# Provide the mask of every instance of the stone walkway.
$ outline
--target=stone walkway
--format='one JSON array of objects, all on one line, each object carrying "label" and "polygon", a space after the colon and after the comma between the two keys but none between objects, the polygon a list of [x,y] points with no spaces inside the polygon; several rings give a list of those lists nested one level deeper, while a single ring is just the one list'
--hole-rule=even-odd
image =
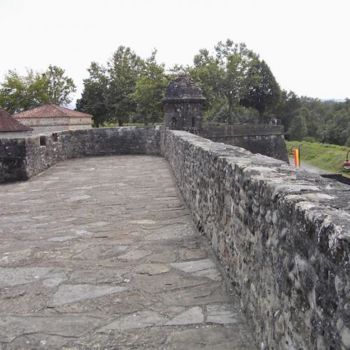
[{"label": "stone walkway", "polygon": [[243,317],[225,290],[222,278],[205,239],[199,235],[192,225],[188,210],[183,206],[166,161],[162,158],[142,156],[122,156],[71,160],[61,163],[29,181],[0,186],[0,349],[196,349],[255,349]]}]

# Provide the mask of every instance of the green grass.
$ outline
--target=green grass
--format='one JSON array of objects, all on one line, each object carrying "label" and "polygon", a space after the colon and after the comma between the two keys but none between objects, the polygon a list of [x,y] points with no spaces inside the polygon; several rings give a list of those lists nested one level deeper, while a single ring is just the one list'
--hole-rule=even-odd
[{"label": "green grass", "polygon": [[297,147],[301,144],[301,162],[305,161],[305,162],[309,164],[317,167],[324,170],[336,173],[341,173],[346,176],[350,177],[350,173],[345,171],[343,168],[343,163],[346,158],[347,153],[350,149],[349,147],[341,146],[330,144],[313,143],[304,141],[286,141],[288,152],[291,157],[291,150],[293,147]]}]

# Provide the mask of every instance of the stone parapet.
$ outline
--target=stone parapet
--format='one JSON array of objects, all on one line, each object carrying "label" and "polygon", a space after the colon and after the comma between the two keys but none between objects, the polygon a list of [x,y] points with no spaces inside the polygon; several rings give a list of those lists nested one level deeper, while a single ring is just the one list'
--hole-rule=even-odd
[{"label": "stone parapet", "polygon": [[207,122],[202,124],[201,134],[204,137],[208,136],[213,137],[221,137],[244,136],[261,136],[280,135],[284,135],[284,127],[281,125],[255,124],[235,124],[231,125],[227,124]]},{"label": "stone parapet", "polygon": [[284,133],[283,126],[262,124],[248,124],[244,125],[238,124],[231,125],[216,123],[203,123],[199,135],[216,142],[222,142],[227,144],[245,148],[253,153],[258,153],[288,162],[288,154],[284,138]]},{"label": "stone parapet", "polygon": [[4,138],[0,140],[0,182],[6,182],[11,181],[14,179],[18,180],[22,180],[27,178],[26,173],[26,167],[25,163],[26,153],[26,144],[24,139],[18,139]]},{"label": "stone parapet", "polygon": [[135,154],[164,155],[169,162],[181,191],[199,231],[206,235],[220,260],[235,291],[239,294],[242,308],[250,318],[262,349],[291,349],[344,350],[350,348],[350,236],[349,187],[307,172],[293,169],[285,162],[250,152],[242,148],[214,142],[183,131],[162,131],[157,128],[127,128],[97,129],[61,132],[56,134],[18,138],[0,138],[0,182],[27,179],[61,160],[80,157],[125,154]]},{"label": "stone parapet", "polygon": [[66,131],[42,135],[30,136],[22,138],[0,138],[0,183],[5,182],[21,180],[25,180],[41,172],[61,160],[90,156],[114,155],[125,154],[137,154],[160,155],[160,132],[159,128],[144,128],[122,127],[120,128],[106,128]]},{"label": "stone parapet", "polygon": [[250,318],[262,349],[350,349],[350,265],[349,260],[350,242],[349,187],[300,170],[294,170],[284,162],[260,155],[255,155],[244,149],[214,142],[182,131],[168,131],[162,142],[162,151],[169,162],[181,191],[199,230],[208,237],[215,252],[225,269],[233,287],[240,296],[242,307]]}]

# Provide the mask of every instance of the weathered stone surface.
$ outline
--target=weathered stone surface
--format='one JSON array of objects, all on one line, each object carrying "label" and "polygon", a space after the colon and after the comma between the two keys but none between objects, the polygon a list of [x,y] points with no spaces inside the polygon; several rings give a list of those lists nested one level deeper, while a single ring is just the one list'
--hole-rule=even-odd
[{"label": "weathered stone surface", "polygon": [[101,332],[107,332],[110,330],[120,330],[118,331],[126,330],[144,328],[154,326],[159,326],[163,325],[166,320],[166,318],[155,312],[151,311],[144,311],[133,314],[125,316],[105,326],[98,331]]},{"label": "weathered stone surface", "polygon": [[207,308],[207,322],[211,323],[224,324],[238,323],[237,317],[237,312],[233,311],[233,306],[229,304],[218,304],[214,305],[208,305]]},{"label": "weathered stone surface", "polygon": [[185,239],[190,237],[194,234],[192,229],[187,225],[180,224],[173,224],[175,225],[170,225],[161,229],[156,229],[151,231],[153,232],[149,234],[144,238],[149,241],[168,240],[174,240]]},{"label": "weathered stone surface", "polygon": [[57,306],[77,302],[87,299],[97,298],[103,296],[124,291],[128,288],[119,286],[113,287],[100,285],[98,286],[86,284],[78,284],[76,285],[64,285],[60,286],[57,292],[53,296],[52,302],[48,306]]},{"label": "weathered stone surface", "polygon": [[[349,187],[322,178],[316,175],[293,169],[283,162],[259,155],[254,155],[243,149],[213,142],[182,131],[167,131],[162,142],[163,152],[170,164],[180,189],[198,228],[209,240],[215,252],[228,274],[235,289],[241,297],[241,305],[250,316],[258,337],[266,349],[346,349],[349,341],[348,332],[350,328],[349,305],[350,279],[349,274],[350,238]],[[208,306],[207,321],[234,320],[235,316]],[[190,299],[183,295],[181,303],[185,305]],[[174,302],[177,295],[169,295],[168,300]],[[211,300],[210,304],[226,303]]]},{"label": "weathered stone surface", "polygon": [[187,262],[172,263],[171,266],[175,268],[185,272],[190,273],[195,276],[202,277],[206,277],[213,280],[221,280],[221,276],[217,268],[212,260],[208,259],[202,259],[204,260],[186,261]]},{"label": "weathered stone surface", "polygon": [[153,275],[162,274],[168,272],[170,269],[167,265],[163,264],[159,264],[153,263],[151,264],[143,264],[138,266],[135,271],[138,273],[142,274]]},{"label": "weathered stone surface", "polygon": [[[155,128],[142,128],[122,127],[120,128],[98,128],[83,130],[64,131],[53,134],[49,133],[41,136],[31,136],[25,137],[21,136],[12,139],[4,136],[0,136],[0,183],[27,179],[39,173],[62,160],[81,157],[107,155],[136,154],[141,154],[160,155],[160,130]],[[67,203],[74,202],[80,202],[89,199],[88,194],[77,194],[71,193],[64,199]],[[93,171],[97,169],[92,167],[85,171]],[[55,178],[49,181],[55,181]]]},{"label": "weathered stone surface", "polygon": [[127,261],[134,260],[138,260],[143,258],[151,254],[152,252],[148,250],[144,250],[140,249],[138,250],[133,250],[129,252],[119,256],[119,259],[124,260],[129,260]]},{"label": "weathered stone surface", "polygon": [[166,349],[177,350],[203,350],[201,349],[210,350],[241,350],[246,349],[249,336],[246,335],[243,330],[236,329],[236,332],[232,332],[232,329],[220,327],[221,328],[210,328],[206,326],[202,328],[190,329],[183,329],[172,332],[167,339],[166,344]]},{"label": "weathered stone surface", "polygon": [[205,305],[213,303],[226,303],[230,302],[230,298],[227,294],[222,291],[220,284],[208,283],[194,284],[193,284],[184,289],[179,293],[177,289],[171,290],[167,292],[162,295],[162,302],[167,305],[172,306],[184,306],[201,305]]},{"label": "weathered stone surface", "polygon": [[82,335],[87,331],[92,329],[102,323],[98,318],[81,315],[77,316],[71,315],[66,316],[64,315],[48,317],[44,317],[36,315],[34,316],[25,316],[27,315],[15,316],[1,315],[0,320],[0,344],[8,343],[12,342],[15,338],[25,334],[36,333],[40,336],[41,333],[46,334],[54,334],[61,337],[77,337]]},{"label": "weathered stone surface", "polygon": [[123,268],[114,269],[113,267],[101,269],[97,266],[94,268],[84,269],[80,269],[73,271],[70,275],[69,282],[76,284],[93,284],[97,285],[104,284],[114,285],[122,283],[125,280],[124,275],[128,275],[129,271],[127,268],[121,269]]},{"label": "weathered stone surface", "polygon": [[[0,215],[0,282],[0,316],[12,313],[17,317],[51,315],[56,311],[69,315],[78,313],[104,319],[99,328],[120,316],[147,310],[158,313],[169,321],[175,317],[173,308],[181,308],[181,313],[195,307],[201,307],[207,319],[234,319],[222,311],[206,308],[210,305],[230,303],[231,299],[222,288],[222,282],[207,278],[215,270],[190,268],[188,262],[211,259],[203,242],[191,225],[191,216],[200,232],[206,235],[235,288],[241,296],[241,305],[251,317],[258,337],[266,347],[284,348],[288,347],[336,349],[349,347],[349,280],[350,224],[348,188],[306,173],[293,170],[284,163],[267,157],[252,154],[246,150],[212,142],[184,132],[169,131],[163,134],[161,149],[168,160],[192,216],[179,200],[168,169],[161,158],[127,157],[75,160],[60,163],[32,181],[0,187],[1,210]],[[159,130],[122,128],[61,133],[56,141],[48,136],[45,148],[36,138],[0,141],[0,181],[25,179],[64,159],[106,154],[159,154]],[[82,284],[127,288],[124,292],[108,294],[48,308],[54,295],[62,286]],[[146,348],[140,337],[154,335],[157,346],[169,340],[167,333],[161,336],[152,327],[152,332],[120,336],[124,344]],[[172,269],[163,273],[137,273],[137,266],[160,262]],[[63,347],[61,336],[46,334],[44,340]],[[20,348],[27,336],[23,332],[9,346]],[[83,341],[93,344],[92,337],[71,336]],[[37,334],[31,334],[30,341],[40,343]],[[121,271],[115,278],[108,271],[113,269]],[[98,278],[92,277],[96,269],[101,271]],[[233,332],[237,324],[227,323]],[[210,333],[218,327],[210,323]],[[111,340],[101,336],[107,343]]]},{"label": "weathered stone surface", "polygon": [[205,100],[201,90],[187,74],[182,74],[170,82],[166,90],[165,96],[163,100],[164,111],[165,113],[164,120],[166,128],[177,130],[197,131],[200,129],[202,121],[202,110]]},{"label": "weathered stone surface", "polygon": [[78,237],[70,235],[69,235],[67,236],[59,236],[50,238],[49,241],[56,242],[62,242],[71,240]]},{"label": "weathered stone surface", "polygon": [[199,135],[215,142],[221,142],[226,144],[244,148],[253,153],[257,153],[288,162],[288,153],[284,137],[284,128],[282,125],[274,126],[266,124],[250,124],[246,125],[236,124],[232,125],[213,123],[203,123]]},{"label": "weathered stone surface", "polygon": [[199,307],[193,307],[183,312],[175,317],[171,320],[166,323],[166,325],[183,325],[196,324],[203,323],[204,321],[204,315],[202,309]]},{"label": "weathered stone surface", "polygon": [[[0,209],[0,348],[6,350],[29,349],[108,349],[112,350],[179,349],[194,349],[201,347],[217,350],[240,344],[242,349],[254,349],[254,343],[250,337],[242,338],[244,332],[249,333],[249,328],[241,317],[238,323],[227,323],[223,333],[223,326],[206,320],[208,307],[216,305],[230,303],[237,304],[238,300],[226,292],[224,282],[217,278],[218,272],[206,240],[194,228],[189,213],[178,194],[165,160],[159,157],[131,156],[88,158],[62,162],[27,182],[0,186],[0,202],[7,204]],[[174,263],[188,270],[188,273],[170,265]],[[185,329],[191,332],[180,336]],[[76,201],[68,201],[73,198],[82,198]],[[210,337],[202,334],[203,328]]]},{"label": "weathered stone surface", "polygon": [[29,268],[24,267],[20,268],[0,268],[0,287],[12,286],[30,283],[49,276],[49,272],[54,269],[50,268],[42,267]]}]

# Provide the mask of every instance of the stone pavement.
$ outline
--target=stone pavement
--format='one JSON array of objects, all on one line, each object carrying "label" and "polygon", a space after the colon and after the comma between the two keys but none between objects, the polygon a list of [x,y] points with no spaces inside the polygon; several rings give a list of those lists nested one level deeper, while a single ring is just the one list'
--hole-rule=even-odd
[{"label": "stone pavement", "polygon": [[191,218],[180,197],[166,161],[162,158],[143,156],[119,156],[111,157],[78,159],[63,162],[28,181],[0,186],[0,349],[214,349],[255,349],[249,330],[232,296],[227,293],[220,272],[207,244],[192,225]]}]

